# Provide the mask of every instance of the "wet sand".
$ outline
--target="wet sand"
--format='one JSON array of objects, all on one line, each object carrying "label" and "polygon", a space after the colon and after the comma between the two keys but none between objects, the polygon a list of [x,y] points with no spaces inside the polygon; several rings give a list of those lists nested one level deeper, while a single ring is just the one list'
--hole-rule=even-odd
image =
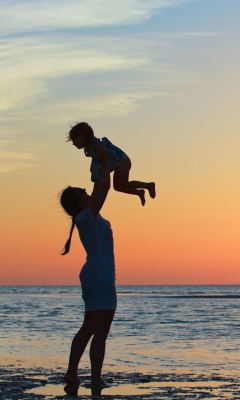
[{"label": "wet sand", "polygon": [[82,399],[96,398],[109,399],[142,399],[175,399],[179,400],[184,399],[226,399],[231,400],[236,399],[240,399],[240,381],[237,377],[223,376],[219,374],[181,374],[170,373],[148,374],[124,372],[110,372],[103,374],[104,381],[108,384],[108,388],[102,389],[101,396],[92,396],[91,391],[89,370],[79,370],[79,375],[82,382],[79,388],[74,387],[70,388],[71,397],[65,393],[64,388],[66,385],[62,379],[64,372],[61,368],[53,370],[42,368],[27,369],[23,368],[16,368],[12,365],[5,368],[0,368],[0,399],[9,400],[26,400],[49,399],[77,398]]}]

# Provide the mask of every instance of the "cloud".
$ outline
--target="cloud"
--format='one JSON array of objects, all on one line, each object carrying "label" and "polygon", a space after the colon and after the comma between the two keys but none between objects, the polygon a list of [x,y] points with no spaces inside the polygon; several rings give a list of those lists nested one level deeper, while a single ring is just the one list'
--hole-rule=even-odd
[{"label": "cloud", "polygon": [[87,118],[93,118],[105,116],[111,117],[115,117],[124,116],[133,112],[139,108],[143,101],[150,99],[154,97],[161,97],[172,96],[167,93],[163,92],[141,92],[137,93],[122,93],[114,95],[105,96],[100,98],[93,98],[88,100],[80,101],[76,102],[69,110],[69,115],[72,109],[74,113],[76,119],[76,111],[79,116],[83,115]]},{"label": "cloud", "polygon": [[217,31],[201,32],[197,32],[191,31],[189,32],[171,32],[161,33],[162,38],[169,39],[174,39],[178,40],[179,39],[184,39],[196,37],[211,37],[218,36],[226,34],[226,31]]},{"label": "cloud", "polygon": [[46,38],[37,37],[33,38],[22,38],[0,41],[0,50],[1,54],[0,63],[0,85],[1,89],[0,108],[0,112],[13,108],[17,106],[21,108],[27,105],[31,99],[46,95],[49,89],[49,79],[54,79],[73,74],[95,73],[124,70],[135,70],[148,64],[147,58],[125,54],[120,50],[118,54],[113,45],[104,49],[98,40],[86,39],[84,45],[73,37],[70,41],[54,37],[52,40],[46,41]]},{"label": "cloud", "polygon": [[34,98],[45,92],[45,90],[43,82],[24,79],[20,80],[18,76],[14,76],[14,77],[6,79],[0,79],[1,90],[0,105],[0,113],[10,109],[12,109],[22,104],[23,101],[26,106],[26,98],[29,102],[31,98]]},{"label": "cloud", "polygon": [[[36,35],[32,37],[25,37],[2,39],[0,43],[0,85],[1,89],[0,108],[0,114],[7,110],[16,109],[22,110],[37,101],[47,97],[52,88],[53,81],[63,77],[78,76],[85,74],[94,74],[124,71],[134,71],[135,77],[138,72],[155,74],[155,81],[161,74],[165,80],[167,75],[183,76],[183,71],[179,71],[171,65],[153,60],[161,48],[161,55],[173,47],[174,40],[187,38],[191,35],[197,36],[202,34],[197,32],[187,33],[157,33],[154,38],[141,35],[130,37],[126,41],[124,36],[114,37],[100,36],[96,37],[86,36],[82,39],[75,35],[64,35],[60,36],[52,35]],[[121,85],[127,82],[127,73]],[[139,81],[139,85],[143,80],[143,76]]]},{"label": "cloud", "polygon": [[25,32],[57,30],[75,28],[87,28],[109,26],[119,26],[129,24],[139,24],[148,20],[155,12],[159,12],[163,9],[169,7],[177,7],[194,0],[102,0],[27,0],[1,0],[1,14],[0,33],[7,34]]},{"label": "cloud", "polygon": [[[108,34],[80,35],[78,31],[57,33],[51,31],[58,27],[73,26],[79,20],[80,27],[134,23],[138,23],[150,18],[154,12],[158,12],[165,7],[176,7],[185,3],[189,0],[151,0],[147,2],[142,0],[110,0],[92,1],[89,8],[89,2],[81,1],[52,0],[47,1],[41,0],[21,1],[10,0],[2,2],[2,16],[3,23],[0,28],[8,21],[10,31],[12,18],[16,20],[14,25],[21,30],[25,26],[29,29],[50,29],[48,32],[16,37],[6,37],[0,41],[0,85],[1,89],[0,106],[0,119],[5,122],[12,118],[16,120],[16,115],[22,121],[35,113],[37,118],[44,105],[47,111],[53,107],[49,103],[54,100],[61,109],[62,99],[57,97],[58,90],[57,85],[62,84],[61,97],[64,92],[64,106],[71,109],[71,105],[77,103],[73,99],[76,95],[79,78],[85,75],[88,82],[88,88],[82,89],[82,97],[88,97],[80,100],[82,110],[86,108],[86,112],[95,115],[105,115],[108,107],[108,115],[124,115],[136,109],[148,94],[152,95],[151,85],[171,85],[186,82],[194,83],[194,75],[186,71],[181,71],[173,65],[162,62],[168,51],[172,51],[175,42],[180,39],[221,34],[212,32],[186,32],[172,33],[156,32],[153,39],[152,32],[133,32],[126,38],[123,31],[115,37]],[[103,74],[103,78],[97,80],[106,88],[103,105],[97,103],[102,94],[93,89],[92,98],[88,99],[91,80],[89,76],[95,74]],[[114,109],[114,105],[107,101],[113,96],[108,80],[111,75],[124,72],[124,79],[116,79],[110,83],[116,92],[116,102],[120,109]],[[71,78],[76,82],[71,94],[67,85]],[[138,97],[140,92],[144,93],[143,97]],[[89,104],[94,104],[92,111]],[[14,117],[10,115],[14,109]]]},{"label": "cloud", "polygon": [[32,150],[29,146],[24,147],[19,149],[16,141],[10,140],[0,139],[0,175],[4,175],[7,173],[19,170],[30,169],[35,168],[39,165],[36,156]]},{"label": "cloud", "polygon": [[52,125],[68,126],[75,121],[77,121],[88,118],[97,118],[104,117],[113,118],[130,114],[139,108],[143,102],[155,97],[163,97],[178,96],[176,95],[163,92],[145,91],[147,92],[112,93],[100,96],[92,96],[91,98],[78,100],[64,101],[52,104],[45,108],[41,108],[34,112],[28,115],[29,119],[36,122],[41,120],[43,114],[48,122],[49,126]]},{"label": "cloud", "polygon": [[28,77],[35,78],[39,77],[56,78],[67,74],[79,72],[80,73],[106,71],[136,68],[147,61],[143,58],[127,55],[123,55],[121,51],[114,50],[113,41],[110,47],[104,47],[97,38],[86,38],[82,41],[75,37],[48,37],[23,38],[1,41],[0,44],[1,54],[0,67],[3,72],[5,77],[11,77],[16,73],[22,78]]}]

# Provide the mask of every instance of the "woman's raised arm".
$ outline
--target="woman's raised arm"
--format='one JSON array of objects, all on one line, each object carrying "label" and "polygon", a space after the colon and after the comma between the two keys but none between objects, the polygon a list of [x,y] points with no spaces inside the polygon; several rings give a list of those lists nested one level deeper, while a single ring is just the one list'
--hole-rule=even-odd
[{"label": "woman's raised arm", "polygon": [[104,203],[110,188],[110,178],[109,163],[107,150],[105,146],[103,145],[99,145],[99,148],[97,153],[97,157],[101,164],[101,171],[99,181],[95,182],[93,190],[89,204],[89,207],[93,215],[94,219],[96,219],[98,214],[100,211]]}]

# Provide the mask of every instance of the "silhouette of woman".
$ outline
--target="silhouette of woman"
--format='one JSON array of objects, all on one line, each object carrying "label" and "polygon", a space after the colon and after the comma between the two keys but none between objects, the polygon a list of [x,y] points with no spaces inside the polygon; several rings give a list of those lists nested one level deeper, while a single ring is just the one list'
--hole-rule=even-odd
[{"label": "silhouette of woman", "polygon": [[60,197],[60,202],[65,211],[72,217],[72,224],[68,241],[66,243],[63,255],[69,252],[72,234],[76,224],[79,233],[80,239],[86,251],[87,255],[86,262],[82,268],[80,274],[80,280],[82,288],[82,295],[85,305],[85,309],[84,322],[72,341],[68,368],[64,378],[67,383],[79,386],[80,382],[77,372],[79,362],[89,340],[93,336],[90,348],[91,373],[92,387],[99,388],[105,387],[101,377],[101,373],[105,352],[105,343],[113,320],[117,302],[115,284],[115,269],[113,239],[112,231],[109,222],[101,217],[99,213],[106,199],[110,186],[110,177],[108,155],[105,146],[100,145],[98,149],[97,156],[101,164],[101,174],[97,186],[95,183],[91,197],[86,193],[85,189],[70,186],[63,190]]}]

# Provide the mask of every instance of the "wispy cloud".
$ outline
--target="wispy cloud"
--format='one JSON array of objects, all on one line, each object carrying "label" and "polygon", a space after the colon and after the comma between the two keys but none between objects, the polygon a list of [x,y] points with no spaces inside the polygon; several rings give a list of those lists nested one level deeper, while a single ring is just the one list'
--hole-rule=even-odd
[{"label": "wispy cloud", "polygon": [[0,81],[1,89],[0,112],[9,109],[13,108],[17,105],[21,107],[23,101],[25,104],[30,98],[47,94],[48,88],[47,79],[53,79],[74,74],[108,72],[112,71],[137,69],[141,67],[146,66],[148,62],[147,58],[141,57],[136,57],[126,54],[119,54],[114,50],[113,45],[104,51],[98,44],[97,39],[94,44],[93,39],[86,40],[84,44],[73,38],[70,42],[56,38],[50,38],[53,40],[48,42],[43,38],[40,37],[36,38],[32,38],[5,40],[0,41]]},{"label": "wispy cloud", "polygon": [[3,176],[9,172],[20,170],[36,168],[39,164],[38,159],[36,155],[31,147],[27,146],[19,148],[19,144],[13,140],[0,139],[0,175]]},{"label": "wispy cloud", "polygon": [[[166,54],[172,51],[178,40],[219,35],[224,32],[156,32],[153,37],[151,32],[132,32],[126,37],[123,30],[112,36],[108,33],[97,34],[93,31],[79,35],[79,30],[67,30],[66,28],[80,28],[143,23],[164,8],[180,6],[192,0],[152,0],[148,1],[138,0],[92,0],[90,6],[88,1],[47,0],[12,1],[2,1],[0,32],[8,33],[30,31],[32,35],[27,35],[3,38],[0,42],[0,85],[1,89],[0,106],[0,121],[38,120],[44,115],[54,124],[54,118],[67,122],[78,117],[78,111],[86,117],[115,116],[126,115],[136,110],[144,100],[153,96],[176,95],[170,90],[167,95],[167,85],[196,83],[197,79],[190,71],[179,70],[176,65],[166,62]],[[89,88],[93,88],[90,77],[102,73],[102,79],[97,79],[105,89],[104,93],[95,88],[90,93]],[[124,72],[124,79],[119,79],[119,75],[109,83],[109,77]],[[71,92],[68,85],[71,78],[75,83]],[[61,95],[57,96],[59,83],[61,87]],[[84,88],[83,77],[87,84]]]},{"label": "wispy cloud", "polygon": [[19,107],[26,106],[28,101],[29,102],[37,96],[45,92],[45,88],[44,83],[38,80],[24,79],[19,79],[19,76],[16,75],[11,78],[10,76],[5,78],[0,79],[1,90],[0,105],[0,113],[10,109],[14,109],[15,107]]},{"label": "wispy cloud", "polygon": [[87,0],[30,0],[7,0],[1,2],[1,14],[0,33],[7,34],[24,32],[58,30],[70,28],[82,28],[136,24],[142,23],[149,19],[156,12],[160,12],[163,8],[180,6],[186,3],[194,0],[116,0],[91,0],[90,2]]},{"label": "wispy cloud", "polygon": [[[115,117],[124,116],[133,112],[139,107],[143,101],[156,97],[176,96],[163,92],[150,92],[135,92],[110,94],[101,96],[97,96],[86,99],[65,102],[51,105],[43,112],[50,124],[64,125],[68,125],[75,121],[78,121],[87,118],[110,117]],[[40,119],[43,110],[39,110],[40,114],[39,115],[35,114],[33,118]]]},{"label": "wispy cloud", "polygon": [[169,39],[184,39],[197,37],[201,38],[202,37],[211,37],[218,36],[226,34],[226,31],[209,31],[203,32],[205,31],[200,32],[196,31],[191,31],[187,32],[169,32],[161,33],[162,38]]},{"label": "wispy cloud", "polygon": [[[0,108],[0,114],[7,110],[16,109],[22,110],[32,104],[37,99],[39,104],[40,98],[46,98],[51,90],[52,83],[59,78],[71,76],[77,77],[83,74],[107,73],[121,71],[134,71],[135,75],[139,72],[155,74],[155,83],[159,80],[160,74],[166,80],[167,74],[176,80],[177,76],[181,76],[182,82],[184,73],[172,65],[154,60],[155,56],[160,53],[163,57],[164,53],[172,49],[176,40],[188,38],[193,36],[212,35],[211,33],[190,32],[192,33],[179,32],[181,33],[157,33],[153,39],[147,35],[138,37],[130,36],[127,41],[121,35],[113,38],[105,36],[94,37],[86,36],[81,41],[77,35],[63,35],[59,36],[53,35],[36,35],[32,37],[5,39],[0,40],[0,85],[1,89]],[[142,76],[139,82],[141,86],[145,76]],[[128,80],[125,73],[125,85]],[[124,91],[124,82],[121,83]]]}]

